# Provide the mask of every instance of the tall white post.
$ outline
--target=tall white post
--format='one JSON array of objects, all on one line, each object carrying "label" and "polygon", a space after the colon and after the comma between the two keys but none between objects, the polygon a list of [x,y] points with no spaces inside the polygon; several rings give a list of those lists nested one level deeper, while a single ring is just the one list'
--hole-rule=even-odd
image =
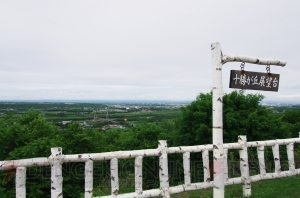
[{"label": "tall white post", "polygon": [[224,181],[227,182],[228,180],[228,149],[224,149],[224,167],[225,165],[224,169],[225,167],[224,174]]},{"label": "tall white post", "polygon": [[295,172],[295,167],[294,152],[294,143],[291,143],[286,145],[287,149],[288,160],[289,166],[289,171],[293,173]]},{"label": "tall white post", "polygon": [[276,174],[280,174],[281,172],[280,157],[279,148],[279,144],[274,144],[276,145],[272,146],[273,156],[274,156],[275,172]]},{"label": "tall white post", "polygon": [[85,162],[85,198],[92,198],[93,196],[93,161],[91,160],[89,160]]},{"label": "tall white post", "polygon": [[183,160],[184,176],[184,183],[185,187],[190,186],[191,184],[190,169],[190,152],[187,152],[183,153]]},{"label": "tall white post", "polygon": [[265,175],[266,173],[265,161],[264,154],[264,146],[260,146],[258,147],[257,148],[257,152],[259,163],[260,171],[260,175]]},{"label": "tall white post", "polygon": [[16,197],[21,198],[26,198],[26,167],[17,167],[16,170],[15,183],[16,181]]},{"label": "tall white post", "polygon": [[228,62],[241,62],[264,65],[286,66],[286,61],[275,59],[264,59],[235,54],[222,54],[220,43],[216,41],[216,43],[211,44],[212,57],[213,75],[213,129],[213,142],[214,164],[213,168],[214,170],[214,191],[214,198],[224,198],[224,174],[226,167],[224,163],[223,136],[223,98],[222,75],[222,65]]},{"label": "tall white post", "polygon": [[213,185],[214,183],[213,196],[215,198],[224,198],[224,161],[223,138],[223,100],[222,73],[222,54],[220,45],[218,42],[211,45],[212,56],[213,72],[213,102],[212,100],[213,106],[213,148],[214,162],[213,166],[214,174],[213,179],[214,177]]},{"label": "tall white post", "polygon": [[138,197],[136,198],[142,197],[143,191],[142,182],[143,180],[142,175],[142,171],[143,157],[141,156],[139,156],[135,158],[135,191],[137,195],[136,197]]},{"label": "tall white post", "polygon": [[63,197],[62,190],[63,181],[62,172],[62,160],[61,162],[62,154],[62,148],[60,148],[56,147],[58,148],[51,148],[51,155],[50,157],[52,158],[51,167],[51,198],[61,198]]},{"label": "tall white post", "polygon": [[159,157],[159,174],[160,184],[160,188],[162,191],[162,197],[165,198],[170,198],[169,189],[169,184],[168,167],[168,162],[167,145],[167,141],[165,140],[159,140],[159,149],[161,153]]},{"label": "tall white post", "polygon": [[119,186],[118,169],[118,159],[116,158],[112,158],[110,162],[111,178],[111,197],[112,197],[116,198],[118,195],[119,190]]},{"label": "tall white post", "polygon": [[248,155],[247,146],[247,138],[245,135],[241,135],[239,136],[238,137],[238,143],[241,144],[242,148],[243,149],[239,150],[240,158],[240,162],[241,178],[243,182],[243,194],[246,198],[247,197],[251,196],[251,183],[249,169]]},{"label": "tall white post", "polygon": [[202,151],[203,168],[204,174],[204,182],[210,182],[211,180],[210,170],[209,161],[209,151],[207,150],[203,150],[205,151]]}]

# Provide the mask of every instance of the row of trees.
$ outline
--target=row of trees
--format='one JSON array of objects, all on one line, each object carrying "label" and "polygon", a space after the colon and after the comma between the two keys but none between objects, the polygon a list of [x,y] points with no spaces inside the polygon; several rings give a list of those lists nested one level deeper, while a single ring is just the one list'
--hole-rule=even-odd
[{"label": "row of trees", "polygon": [[[104,132],[93,129],[83,129],[79,124],[75,123],[70,124],[65,130],[60,130],[54,125],[50,123],[38,112],[32,109],[25,114],[16,119],[13,114],[7,113],[4,120],[0,125],[0,160],[19,159],[50,156],[50,147],[63,147],[63,154],[90,153],[95,153],[122,150],[131,150],[153,148],[157,148],[158,140],[168,140],[168,146],[197,145],[212,143],[212,93],[201,93],[192,103],[181,109],[181,113],[178,118],[171,120],[164,120],[159,123],[147,123],[143,125],[139,125],[126,131],[120,129],[116,129]],[[284,138],[297,137],[300,130],[300,111],[287,111],[281,114],[275,113],[259,104],[264,97],[259,94],[246,94],[242,91],[234,91],[231,93],[225,94],[223,99],[224,103],[224,142],[237,142],[237,135],[247,135],[248,141]],[[27,172],[27,189],[28,197],[49,197],[50,187],[50,171],[49,167],[38,167],[36,168],[29,168]],[[64,164],[64,182],[63,186],[64,192],[64,197],[76,197],[84,191],[84,175],[82,163],[75,163],[71,164]],[[157,158],[148,159],[144,158],[144,164],[146,168],[148,166],[150,171],[145,171],[144,176],[144,189],[158,187],[158,176]],[[14,197],[14,180],[5,181],[5,175],[1,175],[0,179],[5,182],[0,184],[0,195],[4,197]],[[95,176],[94,181],[95,186],[100,185],[103,178],[109,177],[109,162],[105,161],[94,165],[100,166],[102,171]],[[123,167],[126,173],[120,173],[122,177],[126,177],[133,172],[133,160],[124,160],[119,163],[120,167]],[[176,184],[182,182],[183,178],[182,173],[175,170],[171,174],[171,183]],[[181,157],[177,155],[171,156],[170,154],[170,159],[180,165],[181,161]],[[198,154],[194,159],[195,161],[200,159]],[[132,167],[126,170],[125,166]],[[149,167],[153,164],[154,167]]]}]

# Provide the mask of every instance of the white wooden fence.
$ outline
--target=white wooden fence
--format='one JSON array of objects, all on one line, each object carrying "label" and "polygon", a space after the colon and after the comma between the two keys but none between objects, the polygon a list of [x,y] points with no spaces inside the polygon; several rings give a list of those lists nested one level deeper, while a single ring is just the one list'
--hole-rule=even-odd
[{"label": "white wooden fence", "polygon": [[[209,158],[209,151],[213,151],[215,146],[213,144],[193,146],[167,147],[167,141],[160,139],[157,149],[138,150],[130,151],[120,151],[103,153],[83,154],[63,155],[62,148],[51,148],[51,155],[47,158],[37,158],[6,161],[0,161],[0,170],[16,169],[16,197],[26,198],[26,168],[37,166],[51,166],[51,198],[63,197],[62,190],[63,186],[62,167],[62,163],[79,162],[85,162],[85,198],[93,198],[93,162],[96,161],[110,160],[111,182],[111,195],[107,196],[102,196],[102,198],[113,198],[136,197],[134,198],[159,196],[168,198],[171,194],[175,194],[187,191],[211,188],[214,186],[213,181],[210,181]],[[243,191],[245,196],[251,195],[251,182],[257,181],[291,176],[300,174],[300,169],[295,169],[294,152],[294,143],[300,143],[300,138],[284,139],[251,142],[247,142],[246,137],[242,135],[238,137],[238,143],[232,143],[224,144],[224,160],[226,167],[219,167],[225,169],[225,185],[243,184]],[[126,158],[135,158],[135,192],[123,194],[119,194],[118,159],[123,159]],[[149,157],[152,156],[159,156],[159,173],[160,189],[143,190],[142,179],[142,162],[144,157]],[[168,154],[183,153],[184,185],[169,187],[168,164]],[[191,183],[190,164],[190,153],[198,153],[202,152],[204,176],[203,182],[197,183]],[[229,149],[239,149],[241,177],[232,178],[228,178],[227,154]],[[257,153],[260,171],[260,174],[251,176],[249,172],[248,154],[247,147],[257,147]],[[275,171],[267,174],[264,157],[264,148],[271,145],[274,157]],[[279,148],[280,145],[286,145],[289,171],[281,171]],[[214,174],[217,174],[218,170],[214,170]]]}]

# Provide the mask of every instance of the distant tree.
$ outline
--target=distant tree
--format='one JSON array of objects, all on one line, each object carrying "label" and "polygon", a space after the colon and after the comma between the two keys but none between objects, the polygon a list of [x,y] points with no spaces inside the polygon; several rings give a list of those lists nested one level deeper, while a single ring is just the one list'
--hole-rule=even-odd
[{"label": "distant tree", "polygon": [[211,142],[212,126],[212,93],[203,94],[205,93],[200,93],[197,97],[195,101],[185,107],[181,107],[181,114],[176,121],[176,130],[178,131],[176,141],[176,145],[194,145],[204,143],[202,144],[207,144]]},{"label": "distant tree", "polygon": [[[58,130],[57,126],[50,123],[37,111],[30,109],[27,114],[22,115],[16,122],[12,122],[13,117],[9,118],[4,122],[0,122],[0,143],[1,147],[0,154],[0,160],[21,159],[39,157],[47,157],[51,154],[50,149],[53,147],[62,147],[64,154],[103,152],[106,145],[105,142],[105,137],[97,131],[92,129],[84,129],[79,124],[75,123],[70,124],[66,130]],[[49,197],[50,189],[50,166],[44,167],[32,167],[27,169],[27,176],[26,185],[27,197]],[[84,163],[64,163],[63,165],[64,189],[63,187],[64,197],[77,197],[82,192],[84,184],[84,171],[80,171],[84,167]],[[0,193],[1,197],[14,197],[15,186],[14,179],[11,180],[6,183],[3,183],[5,175],[0,174]]]},{"label": "distant tree", "polygon": [[[12,121],[6,120],[0,127],[0,137],[1,151],[3,151],[1,154],[1,160],[18,159],[30,158],[39,157],[46,157],[50,155],[50,148],[56,146],[57,140],[57,131],[56,127],[47,122],[44,117],[39,114],[39,112],[32,109],[30,109],[27,114],[22,115],[19,119],[14,121],[13,124],[7,125]],[[27,197],[43,197],[47,195],[49,191],[50,181],[49,179],[46,180],[47,171],[46,167],[41,168],[37,167],[35,168],[28,168],[27,171],[28,172],[26,181],[27,185]],[[5,197],[11,197],[14,193],[14,178],[6,183],[2,183],[0,188],[4,189],[2,194]],[[1,180],[3,176],[2,174],[0,178]]]},{"label": "distant tree", "polygon": [[[248,141],[252,141],[281,138],[288,138],[292,136],[286,125],[282,123],[279,115],[273,113],[265,107],[260,104],[260,103],[264,96],[260,94],[248,94],[246,95],[244,91],[234,91],[223,96],[223,134],[224,142],[237,142],[237,135],[247,135]],[[212,143],[212,93],[200,93],[196,100],[187,106],[181,109],[182,113],[176,122],[178,133],[177,131],[176,145],[188,145],[207,144]]]},{"label": "distant tree", "polygon": [[297,137],[299,136],[300,128],[300,110],[286,110],[282,115],[282,121],[286,123],[291,129],[292,137]]},{"label": "distant tree", "polygon": [[[164,120],[160,122],[150,123],[143,119],[143,123],[127,130],[115,129],[100,132],[95,129],[85,129],[77,123],[71,123],[63,130],[59,130],[58,127],[48,122],[38,111],[32,109],[18,118],[8,111],[0,123],[0,160],[18,159],[49,156],[51,147],[63,147],[63,154],[90,153],[96,153],[123,150],[152,149],[158,147],[158,140],[168,140],[168,146],[195,145],[212,143],[212,93],[200,93],[192,103],[181,109],[181,113],[178,118],[171,120]],[[223,122],[224,142],[236,142],[238,134],[247,135],[248,141],[252,141],[281,138],[297,137],[300,130],[300,111],[287,111],[282,114],[274,113],[260,104],[263,96],[259,94],[246,94],[242,91],[234,91],[223,96]],[[49,167],[27,168],[27,197],[49,197],[50,187],[50,172]],[[77,197],[83,191],[84,181],[84,163],[63,163],[64,185],[64,197]],[[143,164],[146,170],[143,171],[144,189],[159,187],[159,182],[153,183],[153,181],[157,181],[159,169],[158,162],[158,157],[144,157]],[[95,162],[94,166],[102,169],[95,176],[94,182],[96,186],[104,178],[109,178],[104,169],[109,172],[109,160],[101,162]],[[123,159],[118,161],[120,168],[126,172],[119,175],[124,178],[133,174],[134,160],[130,159]],[[7,184],[0,183],[0,196],[5,197],[14,197],[14,180],[10,180]],[[183,178],[182,174],[172,170],[172,165],[170,169],[170,182],[174,185],[183,181],[177,178]],[[168,155],[169,162],[182,164],[182,155]],[[0,181],[4,179],[4,175],[0,175]]]}]

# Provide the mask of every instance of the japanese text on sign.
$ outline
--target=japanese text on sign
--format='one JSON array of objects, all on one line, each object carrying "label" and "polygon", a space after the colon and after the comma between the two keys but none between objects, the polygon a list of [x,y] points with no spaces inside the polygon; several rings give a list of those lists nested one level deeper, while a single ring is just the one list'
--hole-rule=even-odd
[{"label": "japanese text on sign", "polygon": [[247,89],[255,90],[274,91],[278,91],[279,83],[279,74],[265,73],[256,72],[252,72],[237,70],[231,70],[230,81],[230,88]]}]

